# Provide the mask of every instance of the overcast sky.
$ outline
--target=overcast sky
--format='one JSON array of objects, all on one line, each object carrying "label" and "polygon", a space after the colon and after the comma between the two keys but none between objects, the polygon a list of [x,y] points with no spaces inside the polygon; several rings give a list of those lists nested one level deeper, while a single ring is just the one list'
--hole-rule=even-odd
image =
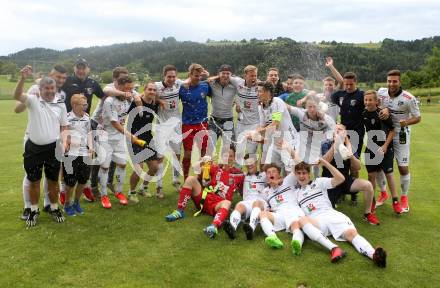
[{"label": "overcast sky", "polygon": [[160,40],[164,37],[172,36],[179,40],[188,40],[204,42],[208,39],[219,40],[225,39],[236,40],[256,38],[261,39],[265,38],[288,37],[298,41],[335,41],[362,43],[371,41],[377,42],[387,38],[403,40],[411,40],[440,35],[440,0],[417,0],[321,1],[254,0],[250,1],[228,0],[214,1],[206,0],[158,1],[108,0],[104,1],[88,0],[73,0],[69,1],[51,0],[22,0],[18,1],[0,0],[1,14],[0,55],[7,55],[26,48],[41,47],[60,50],[78,47],[84,47],[145,40]]}]

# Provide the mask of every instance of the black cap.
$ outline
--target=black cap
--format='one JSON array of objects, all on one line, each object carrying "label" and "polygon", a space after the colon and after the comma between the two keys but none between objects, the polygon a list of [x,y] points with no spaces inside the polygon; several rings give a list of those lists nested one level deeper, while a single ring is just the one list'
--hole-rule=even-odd
[{"label": "black cap", "polygon": [[219,69],[218,72],[224,71],[228,71],[232,73],[233,73],[232,68],[230,65],[226,64],[222,64]]},{"label": "black cap", "polygon": [[87,61],[83,58],[78,58],[75,63],[75,65],[76,67],[81,66],[89,67],[88,66],[88,65]]}]

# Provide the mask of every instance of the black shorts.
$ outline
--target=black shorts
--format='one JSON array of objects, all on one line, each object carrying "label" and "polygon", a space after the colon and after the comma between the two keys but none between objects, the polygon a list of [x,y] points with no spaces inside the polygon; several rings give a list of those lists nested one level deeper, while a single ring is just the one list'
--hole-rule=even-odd
[{"label": "black shorts", "polygon": [[217,138],[224,135],[228,135],[229,133],[230,140],[234,140],[234,125],[233,118],[221,118],[213,117],[211,116],[208,123],[208,130],[212,131],[216,134]]},{"label": "black shorts", "polygon": [[65,162],[62,163],[64,181],[66,185],[70,187],[74,187],[77,183],[82,184],[86,184],[90,174],[90,167],[85,162],[83,156],[79,156],[69,163]]},{"label": "black shorts", "polygon": [[350,176],[345,176],[345,178],[344,182],[333,188],[327,190],[330,201],[333,207],[334,207],[337,202],[343,195],[348,194],[352,194],[352,192],[350,192],[350,188],[355,180],[356,179]]},{"label": "black shorts", "polygon": [[25,151],[23,155],[24,161],[24,167],[29,181],[34,182],[41,180],[42,176],[43,168],[44,168],[45,177],[49,180],[58,181],[59,174],[60,168],[60,163],[56,157],[56,142],[45,145],[38,145],[34,143],[28,139],[25,144]]},{"label": "black shorts", "polygon": [[[386,174],[392,173],[393,171],[394,150],[392,146],[387,149],[387,150],[382,161],[378,164],[368,165],[367,160],[366,161],[366,169],[368,173],[375,172],[380,172],[381,170]],[[370,153],[370,158],[370,159],[374,157],[371,154],[375,154],[368,149],[366,147],[365,152],[366,153]]]},{"label": "black shorts", "polygon": [[138,136],[139,139],[146,141],[146,145],[143,147],[141,147],[137,145],[132,143],[131,146],[132,150],[132,154],[130,150],[129,152],[130,156],[133,163],[141,163],[147,161],[151,161],[160,159],[159,158],[157,152],[154,148],[154,144],[152,140],[152,135],[146,135],[148,136],[140,137]]}]

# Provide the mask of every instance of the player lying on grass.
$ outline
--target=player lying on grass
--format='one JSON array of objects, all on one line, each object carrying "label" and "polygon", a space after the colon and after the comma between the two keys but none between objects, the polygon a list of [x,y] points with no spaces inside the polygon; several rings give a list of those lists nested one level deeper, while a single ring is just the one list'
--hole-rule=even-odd
[{"label": "player lying on grass", "polygon": [[194,215],[198,215],[199,212],[203,212],[214,217],[212,224],[204,229],[205,234],[212,239],[218,234],[218,229],[229,214],[229,210],[233,196],[234,191],[242,189],[244,176],[241,170],[234,167],[235,155],[235,149],[231,146],[228,153],[222,157],[227,159],[226,164],[211,164],[211,159],[207,156],[202,158],[200,164],[203,168],[204,175],[188,176],[185,180],[180,192],[177,209],[165,217],[167,221],[171,222],[185,217],[184,211],[190,199],[192,199],[196,207],[199,211]]},{"label": "player lying on grass", "polygon": [[[287,176],[283,180],[280,175],[280,168],[272,164],[265,167],[268,186],[264,189],[268,202],[269,210],[262,211],[260,214],[260,221],[263,232],[267,235],[264,242],[269,246],[275,249],[279,249],[284,246],[283,242],[276,235],[276,231],[284,230],[293,234],[291,244],[291,248],[294,255],[301,255],[302,245],[304,241],[304,235],[300,228],[302,227],[305,234],[311,239],[319,243],[331,251],[331,261],[336,262],[346,254],[340,248],[320,233],[319,229],[311,225],[301,209],[297,203],[295,188],[297,184],[295,175],[291,173]],[[343,182],[343,176],[339,175],[333,182],[338,183]]]},{"label": "player lying on grass", "polygon": [[243,222],[243,229],[248,240],[252,240],[254,232],[259,221],[260,212],[264,210],[267,206],[265,196],[262,192],[266,185],[266,177],[265,172],[258,172],[258,164],[255,156],[251,156],[247,155],[245,158],[245,163],[247,170],[247,174],[245,175],[243,187],[243,200],[237,203],[233,211],[230,216],[230,219],[225,221],[223,224],[223,228],[231,240],[236,238],[236,230],[244,215],[244,219],[249,219],[249,222]]},{"label": "player lying on grass", "polygon": [[[295,166],[295,175],[298,183],[296,190],[297,203],[307,217],[299,220],[302,225],[305,232],[310,226],[306,227],[306,224],[302,221],[309,221],[316,227],[320,229],[321,233],[326,236],[332,235],[335,240],[340,241],[349,241],[359,253],[368,257],[378,266],[384,268],[386,265],[386,259],[387,255],[384,249],[380,247],[374,249],[368,241],[358,233],[355,227],[349,218],[342,213],[333,209],[328,194],[327,190],[335,187],[343,182],[344,178],[343,174],[325,160],[321,158],[320,164],[324,165],[334,178],[317,178],[312,181],[310,177],[310,165],[302,163]],[[314,241],[313,234],[306,233]],[[346,253],[343,253],[340,258],[344,257]]]}]

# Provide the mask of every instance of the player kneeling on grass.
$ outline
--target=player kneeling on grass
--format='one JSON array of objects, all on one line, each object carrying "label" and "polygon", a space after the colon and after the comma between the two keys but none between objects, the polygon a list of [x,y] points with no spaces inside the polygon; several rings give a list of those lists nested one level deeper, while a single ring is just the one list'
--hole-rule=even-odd
[{"label": "player kneeling on grass", "polygon": [[[103,117],[104,129],[108,135],[108,141],[101,144],[105,147],[106,153],[106,157],[103,164],[100,165],[99,178],[101,189],[101,203],[103,207],[108,209],[111,208],[111,203],[107,195],[107,190],[108,172],[110,164],[112,160],[117,164],[115,173],[117,182],[115,196],[121,205],[127,205],[128,202],[125,196],[122,192],[126,170],[126,161],[125,138],[129,139],[132,143],[142,147],[145,145],[145,141],[137,138],[124,128],[124,125],[131,102],[120,96],[106,98],[103,105]],[[134,84],[131,78],[127,77],[118,78],[118,86],[121,91],[128,92],[132,91]]]},{"label": "player kneeling on grass", "polygon": [[[297,201],[302,210],[312,224],[320,229],[321,233],[326,236],[332,235],[335,240],[340,241],[347,241],[351,242],[358,252],[370,258],[378,267],[386,267],[386,253],[384,249],[380,247],[374,249],[368,241],[358,233],[355,227],[349,218],[344,214],[333,209],[328,194],[327,190],[337,186],[344,181],[344,175],[329,163],[322,158],[320,162],[331,174],[333,178],[322,177],[311,181],[310,174],[310,165],[302,163],[295,166],[295,173],[298,183],[296,190]],[[306,234],[313,240],[312,235]],[[306,226],[304,225],[303,230],[306,231]],[[346,256],[344,252],[340,257]]]},{"label": "player kneeling on grass", "polygon": [[317,242],[331,250],[331,259],[334,263],[344,256],[344,252],[327,238],[320,233],[319,229],[310,224],[307,218],[305,218],[303,212],[297,203],[294,187],[297,185],[296,178],[292,172],[287,176],[283,180],[280,175],[280,168],[275,165],[271,164],[266,167],[266,172],[267,182],[269,186],[265,188],[264,192],[267,198],[270,211],[267,210],[260,213],[261,225],[263,231],[267,236],[264,242],[272,248],[279,249],[284,246],[283,242],[276,235],[275,231],[285,230],[293,234],[291,245],[292,251],[294,255],[301,255],[302,245],[304,241],[304,235],[300,228],[303,226],[303,231],[307,234],[309,238]]},{"label": "player kneeling on grass", "polygon": [[[363,117],[363,123],[366,129],[368,142],[365,151],[365,156],[370,155],[369,158],[365,157],[366,167],[368,174],[368,179],[373,187],[373,192],[375,190],[377,174],[383,171],[386,177],[392,196],[392,205],[395,213],[402,215],[403,211],[398,198],[393,171],[393,159],[394,157],[393,140],[395,133],[393,123],[391,116],[385,120],[381,120],[379,116],[381,111],[378,107],[379,102],[377,92],[373,90],[367,90],[364,95],[364,99],[365,109],[362,115]],[[381,140],[378,133],[385,134],[385,141]],[[374,149],[373,147],[378,147]]]},{"label": "player kneeling on grass", "polygon": [[242,219],[242,216],[245,215],[245,219],[249,219],[249,222],[243,222],[243,229],[248,240],[252,240],[254,232],[259,221],[260,212],[264,210],[267,207],[265,195],[263,191],[266,185],[266,176],[264,171],[260,173],[257,169],[257,161],[254,157],[250,156],[245,157],[245,163],[247,170],[247,174],[245,175],[243,189],[243,200],[236,204],[234,211],[231,213],[230,218],[223,223],[223,228],[231,239],[236,239],[236,230]]},{"label": "player kneeling on grass", "polygon": [[218,229],[229,214],[229,210],[233,196],[234,190],[242,190],[244,176],[241,170],[234,167],[235,155],[235,151],[232,146],[228,153],[226,164],[219,165],[211,164],[211,160],[209,156],[202,157],[201,163],[203,170],[203,175],[193,176],[188,176],[185,180],[180,192],[177,209],[165,217],[167,221],[175,221],[185,216],[184,211],[189,200],[192,199],[196,207],[199,211],[195,215],[203,212],[214,217],[212,224],[204,229],[205,234],[212,239],[218,234]]},{"label": "player kneeling on grass", "polygon": [[[92,150],[89,149],[92,147],[92,137],[89,133],[91,130],[91,125],[89,115],[85,112],[88,106],[86,96],[79,94],[75,94],[71,98],[72,111],[67,114],[67,118],[69,123],[69,130],[67,140],[67,154],[63,161],[62,165],[66,192],[64,206],[64,210],[68,216],[75,216],[75,213],[82,214],[84,213],[79,201],[85,184],[86,184],[90,174],[90,169],[88,164],[86,158],[92,156]],[[76,184],[76,188],[74,197],[74,201],[72,201],[72,194]]]}]

